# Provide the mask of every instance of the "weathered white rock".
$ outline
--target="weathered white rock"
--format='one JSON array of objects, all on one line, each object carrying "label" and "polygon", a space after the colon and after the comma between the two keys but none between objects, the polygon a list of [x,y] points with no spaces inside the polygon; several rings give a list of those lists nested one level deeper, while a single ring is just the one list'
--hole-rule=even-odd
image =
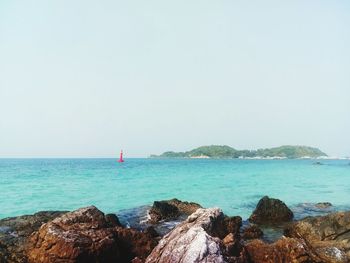
[{"label": "weathered white rock", "polygon": [[165,236],[163,238],[146,259],[146,263],[167,263],[171,262],[186,263],[202,263],[206,262],[217,263],[222,263],[226,262],[223,254],[222,245],[222,241],[218,238],[210,235],[210,233],[215,233],[218,225],[218,221],[222,221],[224,216],[222,212],[219,208],[211,208],[207,209],[199,209],[187,218],[187,220],[182,223]]}]

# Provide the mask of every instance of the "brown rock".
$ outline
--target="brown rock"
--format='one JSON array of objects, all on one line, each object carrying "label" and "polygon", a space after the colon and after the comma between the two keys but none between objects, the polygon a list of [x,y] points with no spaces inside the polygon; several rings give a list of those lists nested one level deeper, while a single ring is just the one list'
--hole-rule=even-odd
[{"label": "brown rock", "polygon": [[286,204],[279,200],[265,196],[259,201],[252,215],[250,216],[249,221],[254,223],[261,224],[276,224],[291,221],[293,218],[293,213],[286,205]]},{"label": "brown rock", "polygon": [[288,238],[283,238],[272,244],[267,244],[260,240],[254,240],[248,243],[245,247],[249,257],[251,263],[304,263],[319,262],[321,261],[314,260],[308,253],[307,249],[304,244],[300,241],[296,239]]},{"label": "brown rock", "polygon": [[119,248],[121,252],[123,262],[128,262],[135,257],[144,260],[151,252],[158,242],[156,240],[150,233],[143,233],[133,229],[127,228],[118,227],[116,229]]},{"label": "brown rock", "polygon": [[239,216],[233,216],[231,217],[225,216],[224,221],[224,225],[227,233],[231,233],[236,234],[239,232],[240,228],[242,225],[242,218]]},{"label": "brown rock", "polygon": [[109,227],[122,226],[117,215],[113,214],[107,214],[105,215],[105,219],[107,223],[107,224]]},{"label": "brown rock", "polygon": [[0,220],[0,263],[11,263],[18,262],[22,263],[26,262],[25,249],[25,244],[27,239],[33,232],[38,230],[41,225],[65,213],[65,211],[43,211],[31,215],[27,215],[16,217],[7,218]]},{"label": "brown rock", "polygon": [[243,231],[242,238],[246,240],[253,239],[261,238],[263,235],[263,231],[258,227],[254,225],[250,225],[250,226],[244,229]]},{"label": "brown rock", "polygon": [[243,248],[240,242],[240,238],[232,233],[229,233],[222,241],[226,251],[225,251],[227,256],[230,256],[239,257]]},{"label": "brown rock", "polygon": [[181,215],[177,207],[170,204],[165,201],[155,201],[152,207],[149,212],[150,220],[150,222],[155,223],[164,220],[174,219]]},{"label": "brown rock", "polygon": [[223,215],[222,217],[215,221],[215,222],[211,231],[211,235],[217,237],[221,239],[228,235],[230,233],[232,233],[236,237],[239,233],[240,228],[242,225],[242,219],[240,216],[236,216],[230,217]]},{"label": "brown rock", "polygon": [[75,263],[82,262],[86,263],[99,262],[129,262],[136,257],[144,258],[152,249],[157,244],[149,235],[130,229],[125,229],[121,227],[110,227],[116,224],[116,220],[111,220],[95,207],[90,205],[90,207],[82,208],[59,217],[50,222],[45,224],[40,227],[39,231],[33,233],[28,241],[27,250],[28,261],[32,263],[47,263],[60,262]]},{"label": "brown rock", "polygon": [[96,262],[100,261],[109,262],[118,260],[120,257],[120,253],[118,245],[116,241],[116,234],[113,228],[108,228],[108,224],[103,213],[95,207],[91,206],[92,207],[82,208],[59,217],[48,223],[40,227],[39,231],[34,233],[30,238],[27,251],[28,261],[33,263],[70,262]]},{"label": "brown rock", "polygon": [[170,199],[172,200],[156,201],[154,202],[152,207],[149,212],[150,218],[150,223],[154,223],[158,222],[162,220],[168,220],[175,219],[181,215],[189,215],[196,211],[197,209],[202,207],[199,204],[190,202],[181,201],[177,199]]},{"label": "brown rock", "polygon": [[157,238],[155,237],[159,237],[159,234],[158,233],[153,226],[149,226],[142,232],[146,233],[152,237]]},{"label": "brown rock", "polygon": [[202,208],[202,206],[196,203],[192,202],[182,201],[175,198],[167,201],[169,204],[174,206],[178,208],[179,212],[186,215],[189,215],[195,212],[197,209]]},{"label": "brown rock", "polygon": [[309,249],[325,262],[350,262],[350,212],[337,212],[325,216],[311,217],[306,218],[295,223],[284,231],[287,236],[303,239],[309,247]]}]

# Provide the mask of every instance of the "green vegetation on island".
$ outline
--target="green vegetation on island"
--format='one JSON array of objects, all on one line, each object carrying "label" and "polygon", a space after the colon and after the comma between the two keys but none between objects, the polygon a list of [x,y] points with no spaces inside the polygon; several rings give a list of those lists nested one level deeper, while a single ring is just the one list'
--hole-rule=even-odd
[{"label": "green vegetation on island", "polygon": [[160,155],[152,155],[149,157],[156,158],[286,158],[290,159],[301,158],[310,158],[325,157],[328,155],[323,152],[317,148],[310,147],[306,146],[290,146],[290,145],[271,148],[262,149],[254,150],[237,150],[229,146],[223,145],[213,145],[209,146],[202,146],[189,151],[183,152],[179,152],[167,151]]}]

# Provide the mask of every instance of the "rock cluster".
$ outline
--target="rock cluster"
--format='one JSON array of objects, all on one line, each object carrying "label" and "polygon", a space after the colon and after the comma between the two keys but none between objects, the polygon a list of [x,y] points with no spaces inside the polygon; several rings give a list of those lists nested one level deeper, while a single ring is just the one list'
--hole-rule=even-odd
[{"label": "rock cluster", "polygon": [[[293,215],[289,208],[280,200],[264,197],[259,202],[250,219],[252,224],[245,224],[242,229],[242,219],[238,216],[231,217],[225,216],[219,208],[202,209],[198,204],[179,201],[175,199],[164,201],[156,202],[151,210],[155,220],[166,220],[181,215],[190,214],[186,219],[167,234],[161,238],[152,226],[142,232],[121,226],[117,216],[113,214],[106,215],[93,206],[82,208],[72,212],[42,212],[29,216],[25,216],[0,220],[0,263],[53,263],[58,262],[77,263],[81,262],[94,263],[108,262],[133,263],[266,263],[341,263],[350,262],[350,212],[337,212],[325,216],[309,217],[299,221],[291,222]],[[267,243],[260,238],[264,237],[259,225],[274,224],[280,224],[285,222],[289,224],[282,224],[285,229],[284,236],[273,243]],[[329,203],[323,203],[319,206],[328,207]]]},{"label": "rock cluster", "polygon": [[285,230],[285,235],[290,237],[302,239],[309,246],[310,250],[324,262],[349,262],[350,258],[350,212],[337,212],[325,216],[309,217],[296,222]]},{"label": "rock cluster", "polygon": [[204,209],[199,209],[164,237],[146,259],[146,263],[178,262],[185,263],[219,262],[236,263],[322,263],[349,262],[350,256],[350,213],[338,213],[323,217],[309,218],[293,223],[287,224],[286,237],[284,236],[273,243],[267,243],[259,239],[264,234],[258,226],[260,224],[278,224],[291,221],[293,215],[290,209],[280,200],[264,197],[259,202],[255,210],[250,218],[255,224],[247,226],[240,232],[241,222],[238,217],[226,218],[218,208]]},{"label": "rock cluster", "polygon": [[83,262],[128,262],[140,260],[143,261],[156,245],[158,241],[155,237],[155,233],[150,230],[143,232],[122,227],[116,215],[112,214],[105,215],[95,207],[90,207],[82,208],[72,212],[42,212],[32,215],[0,220],[0,263],[26,263]]}]

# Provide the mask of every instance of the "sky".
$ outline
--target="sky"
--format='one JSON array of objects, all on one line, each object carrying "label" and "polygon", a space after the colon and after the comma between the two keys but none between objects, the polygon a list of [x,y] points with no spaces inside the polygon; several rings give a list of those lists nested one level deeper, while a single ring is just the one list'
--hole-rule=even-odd
[{"label": "sky", "polygon": [[54,0],[0,0],[0,157],[116,157],[123,148],[127,157],[144,157],[169,150],[184,151],[198,146],[215,144],[231,146],[238,149],[254,149],[286,145],[305,145],[317,147],[332,156],[350,156],[350,1],[296,0],[285,1],[179,0],[130,0],[126,1]]}]

